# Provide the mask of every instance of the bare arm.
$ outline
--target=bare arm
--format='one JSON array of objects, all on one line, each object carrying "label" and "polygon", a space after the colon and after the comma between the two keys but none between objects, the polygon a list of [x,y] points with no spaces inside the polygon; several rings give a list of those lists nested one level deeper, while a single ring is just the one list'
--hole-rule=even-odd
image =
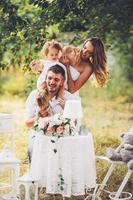
[{"label": "bare arm", "polygon": [[34,118],[30,118],[32,119],[27,119],[25,122],[26,126],[29,128],[33,127],[34,124],[36,119]]},{"label": "bare arm", "polygon": [[26,120],[25,123],[28,128],[32,128],[37,121],[38,121],[39,117],[48,118],[49,115],[48,110],[49,109],[45,110],[47,109],[40,111],[39,111],[37,115],[37,116],[34,117]]},{"label": "bare arm", "polygon": [[80,89],[86,82],[89,78],[93,72],[93,70],[91,66],[89,65],[90,66],[85,66],[84,71],[80,74],[79,78],[75,81],[73,81],[70,70],[70,67],[67,67],[68,81],[68,91],[72,93],[73,93]]}]

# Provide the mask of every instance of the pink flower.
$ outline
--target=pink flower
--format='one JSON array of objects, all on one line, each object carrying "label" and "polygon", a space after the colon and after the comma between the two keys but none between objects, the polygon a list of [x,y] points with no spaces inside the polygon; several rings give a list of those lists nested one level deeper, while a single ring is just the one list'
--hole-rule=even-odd
[{"label": "pink flower", "polygon": [[55,131],[54,127],[52,127],[48,126],[47,130],[48,134],[51,134],[52,135]]},{"label": "pink flower", "polygon": [[64,129],[63,126],[59,126],[56,131],[57,131],[57,134],[62,134]]}]

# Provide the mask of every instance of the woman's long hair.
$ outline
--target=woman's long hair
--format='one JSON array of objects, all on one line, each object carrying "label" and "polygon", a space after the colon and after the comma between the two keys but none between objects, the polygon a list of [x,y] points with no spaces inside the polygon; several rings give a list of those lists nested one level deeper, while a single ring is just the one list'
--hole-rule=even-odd
[{"label": "woman's long hair", "polygon": [[39,111],[38,114],[41,118],[42,116],[41,115],[41,111],[43,111],[47,109],[48,109],[49,105],[49,98],[50,100],[49,93],[47,87],[45,83],[41,84],[43,85],[43,88],[42,88],[38,91],[36,99],[38,107],[39,107]]},{"label": "woman's long hair", "polygon": [[105,52],[103,43],[102,42],[99,38],[93,37],[88,39],[84,42],[83,46],[89,41],[90,41],[94,48],[94,51],[91,57],[93,58],[91,59],[90,60],[93,66],[93,70],[97,85],[99,86],[103,86],[107,81],[109,77],[109,73],[107,69],[107,60]]}]

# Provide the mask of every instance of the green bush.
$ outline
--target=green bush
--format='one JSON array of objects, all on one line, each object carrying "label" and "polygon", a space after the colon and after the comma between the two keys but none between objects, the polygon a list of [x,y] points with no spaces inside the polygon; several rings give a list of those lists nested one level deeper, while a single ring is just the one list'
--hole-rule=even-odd
[{"label": "green bush", "polygon": [[25,72],[19,69],[15,70],[11,69],[10,70],[6,70],[1,73],[0,82],[0,93],[4,95],[17,95],[23,97],[27,96],[35,87],[36,89],[36,82],[37,76],[36,76],[29,72]]},{"label": "green bush", "polygon": [[2,88],[1,88],[4,94],[18,95],[21,96],[23,95],[25,87],[25,81],[23,76],[21,76],[17,75],[19,76],[10,77],[7,82],[5,82],[2,86]]}]

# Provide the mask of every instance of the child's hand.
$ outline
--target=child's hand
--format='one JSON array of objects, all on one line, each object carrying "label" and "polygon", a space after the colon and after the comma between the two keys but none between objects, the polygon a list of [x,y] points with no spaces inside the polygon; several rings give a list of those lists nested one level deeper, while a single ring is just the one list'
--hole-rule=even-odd
[{"label": "child's hand", "polygon": [[32,62],[31,60],[30,67],[33,73],[38,74],[40,74],[41,71],[42,73],[43,65],[40,61],[33,60]]}]

